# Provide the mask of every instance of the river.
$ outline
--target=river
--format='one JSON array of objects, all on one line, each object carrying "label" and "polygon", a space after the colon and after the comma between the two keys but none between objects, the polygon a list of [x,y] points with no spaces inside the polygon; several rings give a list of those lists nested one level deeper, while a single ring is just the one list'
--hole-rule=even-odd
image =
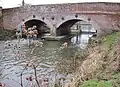
[{"label": "river", "polygon": [[[30,85],[38,85],[37,84],[35,80],[35,69],[33,68],[33,64],[36,69],[38,80],[42,87],[47,87],[44,85],[48,85],[48,87],[52,87],[53,84],[57,81],[62,78],[65,78],[67,73],[62,74],[60,73],[56,70],[56,65],[57,67],[62,59],[64,64],[65,63],[64,60],[68,60],[66,61],[72,60],[73,56],[74,57],[76,50],[77,49],[85,49],[88,43],[89,39],[92,35],[93,34],[89,34],[85,33],[87,34],[76,34],[73,38],[65,40],[59,41],[42,41],[43,43],[43,47],[38,46],[36,47],[32,46],[29,48],[27,44],[27,40],[22,39],[18,45],[17,41],[18,42],[17,40],[5,41],[0,41],[0,82],[5,84],[5,87],[22,87],[21,84],[21,76],[22,78],[22,83],[23,87],[30,87]],[[63,41],[67,41],[68,43],[68,47],[63,49],[62,44],[65,42]],[[65,72],[69,72],[69,70],[65,69],[67,70],[62,70]],[[62,81],[61,84],[64,84],[64,81]],[[59,66],[60,69],[59,69],[62,73],[61,69]],[[69,62],[71,63],[73,62]],[[22,77],[21,75],[22,73]],[[34,86],[36,87],[38,86]]]}]

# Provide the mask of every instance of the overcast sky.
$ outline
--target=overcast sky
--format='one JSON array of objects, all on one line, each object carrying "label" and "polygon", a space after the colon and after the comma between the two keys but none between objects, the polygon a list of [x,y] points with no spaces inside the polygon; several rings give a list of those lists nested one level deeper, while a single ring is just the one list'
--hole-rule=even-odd
[{"label": "overcast sky", "polygon": [[[64,3],[74,3],[87,2],[119,2],[120,4],[120,0],[23,0],[26,2],[24,3],[36,5],[37,4],[51,4]],[[20,6],[20,5],[22,2],[22,0],[0,0],[0,5],[4,8],[10,8]]]}]

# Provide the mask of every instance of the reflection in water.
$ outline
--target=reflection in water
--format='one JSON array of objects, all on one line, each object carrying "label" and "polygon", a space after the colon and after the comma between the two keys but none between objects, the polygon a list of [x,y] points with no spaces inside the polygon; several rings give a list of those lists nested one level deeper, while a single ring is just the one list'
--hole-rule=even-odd
[{"label": "reflection in water", "polygon": [[71,42],[76,45],[76,46],[82,48],[80,49],[85,49],[86,45],[87,46],[90,36],[91,38],[93,34],[92,33],[88,34],[89,33],[84,33],[80,35],[78,34],[74,37],[71,39]]},{"label": "reflection in water", "polygon": [[[93,36],[91,35],[93,34],[80,34],[82,35],[77,35],[70,40],[68,40],[68,48],[65,49],[61,48],[61,45],[65,42],[61,41],[43,41],[43,47],[39,47],[39,46],[34,49],[33,48],[35,47],[28,48],[26,40],[22,40],[20,44],[18,46],[17,41],[17,40],[10,41],[10,46],[9,46],[5,48],[4,45],[5,42],[1,41],[0,46],[0,82],[4,82],[6,85],[6,87],[20,87],[21,81],[20,76],[22,71],[23,73],[23,85],[26,87],[30,87],[31,82],[27,80],[26,80],[29,76],[35,77],[34,73],[35,73],[33,68],[32,67],[32,64],[36,65],[37,65],[37,74],[40,84],[41,82],[42,87],[45,87],[42,85],[48,84],[49,86],[47,87],[52,87],[53,83],[53,82],[58,81],[55,79],[65,78],[66,76],[67,75],[57,73],[55,68],[56,66],[59,62],[60,59],[69,61],[67,62],[63,61],[64,63],[68,63],[69,66],[71,62],[71,64],[73,63],[69,60],[73,60],[74,55],[77,48],[82,48],[82,49],[86,47],[88,42],[89,37]],[[27,65],[30,67],[25,68],[25,67],[27,63],[30,63],[31,65]],[[34,85],[36,85],[35,80],[33,81]],[[62,81],[62,85],[64,82],[65,81]],[[34,50],[32,53],[30,52],[33,50]],[[65,72],[68,72],[69,70],[68,71],[66,70]],[[24,73],[23,71],[24,69]]]}]

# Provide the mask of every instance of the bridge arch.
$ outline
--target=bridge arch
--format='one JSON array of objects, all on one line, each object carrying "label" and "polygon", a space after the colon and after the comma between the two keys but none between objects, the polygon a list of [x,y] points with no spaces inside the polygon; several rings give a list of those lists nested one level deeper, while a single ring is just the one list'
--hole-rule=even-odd
[{"label": "bridge arch", "polygon": [[39,36],[40,36],[44,33],[50,32],[50,28],[48,27],[46,23],[40,20],[34,19],[30,20],[29,20],[25,22],[26,28],[27,29],[35,25],[37,26],[37,28]]},{"label": "bridge arch", "polygon": [[[63,31],[66,31],[66,33],[68,33],[71,32],[67,29],[76,23],[76,22],[78,22],[78,21],[84,21],[87,22],[92,25],[93,28],[95,28],[97,30],[97,33],[98,33],[101,31],[100,28],[99,24],[94,20],[93,19],[87,16],[85,16],[78,14],[77,17],[75,15],[68,15],[68,16],[65,16],[65,18],[64,18],[65,20],[63,20],[58,23],[58,22],[56,26],[57,28],[56,28],[56,33],[57,33],[57,35],[62,35],[59,33]],[[63,26],[66,26],[66,27],[63,27]],[[68,26],[66,26],[68,24]],[[68,27],[68,28],[67,27]],[[64,28],[64,29],[63,29]],[[66,30],[65,30],[66,29]],[[64,33],[63,34],[64,34]]]},{"label": "bridge arch", "polygon": [[72,20],[68,20],[61,24],[56,30],[57,35],[65,35],[70,33],[70,28],[77,22],[82,20],[76,19],[70,19]]},{"label": "bridge arch", "polygon": [[53,27],[51,23],[46,19],[44,18],[43,20],[43,17],[40,17],[36,16],[35,18],[31,17],[30,17],[26,19],[23,19],[25,20],[21,22],[22,24],[22,22],[26,25],[26,29],[28,29],[28,28],[33,26],[34,25],[38,26],[37,27],[37,29],[40,37],[43,33],[51,32],[50,31],[52,28]]},{"label": "bridge arch", "polygon": [[47,27],[52,28],[53,26],[50,21],[43,17],[35,15],[35,17],[31,16],[26,19],[24,19],[24,23],[30,20],[38,20],[46,24]]}]

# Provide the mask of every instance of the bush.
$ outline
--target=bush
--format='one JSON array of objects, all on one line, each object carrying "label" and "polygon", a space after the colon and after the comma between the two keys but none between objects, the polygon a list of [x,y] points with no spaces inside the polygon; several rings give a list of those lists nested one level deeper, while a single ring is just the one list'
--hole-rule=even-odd
[{"label": "bush", "polygon": [[14,39],[15,37],[15,31],[13,30],[0,29],[0,40],[5,40]]}]

